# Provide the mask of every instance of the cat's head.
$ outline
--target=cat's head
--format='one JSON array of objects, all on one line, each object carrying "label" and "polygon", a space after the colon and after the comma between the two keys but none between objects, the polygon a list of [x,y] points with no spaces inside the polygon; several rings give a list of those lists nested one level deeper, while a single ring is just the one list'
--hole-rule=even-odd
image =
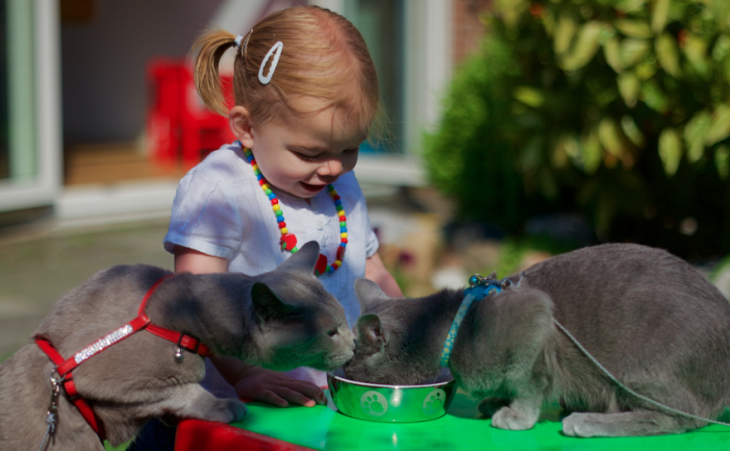
[{"label": "cat's head", "polygon": [[393,300],[384,293],[377,284],[366,279],[358,279],[355,283],[355,291],[361,306],[361,314],[354,328],[357,340],[354,358],[343,367],[346,377],[357,381],[386,384],[417,384],[430,375],[419,361],[412,359],[410,353],[403,352],[406,345],[404,341],[408,333],[402,319],[408,315],[407,306],[411,300]]},{"label": "cat's head", "polygon": [[257,276],[251,290],[251,314],[256,326],[253,333],[259,346],[261,361],[256,364],[275,370],[288,370],[300,366],[306,366],[322,370],[329,371],[341,366],[352,358],[355,345],[353,332],[349,329],[344,310],[335,297],[328,292],[313,273],[314,267],[319,255],[319,245],[315,242],[309,242],[273,271]]}]

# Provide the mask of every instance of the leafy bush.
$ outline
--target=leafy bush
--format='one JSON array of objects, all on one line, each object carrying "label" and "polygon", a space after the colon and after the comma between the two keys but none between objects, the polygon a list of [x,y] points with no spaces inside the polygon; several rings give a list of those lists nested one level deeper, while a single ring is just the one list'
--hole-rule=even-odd
[{"label": "leafy bush", "polygon": [[588,219],[602,240],[639,242],[665,248],[687,258],[730,252],[730,113],[730,1],[724,0],[554,0],[531,3],[523,0],[495,0],[490,12],[482,17],[489,30],[481,51],[458,69],[444,104],[445,110],[439,129],[426,136],[424,159],[434,185],[457,199],[461,218],[486,221],[518,234],[528,217],[549,212],[578,212]]}]

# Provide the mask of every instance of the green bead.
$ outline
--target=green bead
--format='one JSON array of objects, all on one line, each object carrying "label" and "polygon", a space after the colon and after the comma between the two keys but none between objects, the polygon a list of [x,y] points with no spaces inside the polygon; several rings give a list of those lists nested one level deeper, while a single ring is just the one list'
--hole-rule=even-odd
[{"label": "green bead", "polygon": [[268,196],[269,195],[273,192],[269,189],[266,189],[265,192]]},{"label": "green bead", "polygon": [[281,210],[279,210],[275,212],[276,216],[281,216],[283,215],[283,211]]},{"label": "green bead", "polygon": [[343,209],[344,208],[340,205],[338,206],[336,206],[337,211],[342,211]]},{"label": "green bead", "polygon": [[346,222],[344,221],[340,221],[340,227],[346,227]]},{"label": "green bead", "polygon": [[298,250],[298,247],[295,246],[290,252],[293,254],[297,252],[298,252],[299,248]]}]

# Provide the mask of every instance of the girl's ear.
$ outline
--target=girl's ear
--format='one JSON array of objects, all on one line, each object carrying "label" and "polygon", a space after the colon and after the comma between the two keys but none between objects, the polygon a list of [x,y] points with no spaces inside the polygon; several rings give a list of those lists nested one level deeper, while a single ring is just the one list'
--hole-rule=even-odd
[{"label": "girl's ear", "polygon": [[254,142],[252,130],[252,124],[249,111],[244,106],[236,105],[229,111],[229,121],[230,127],[233,133],[245,148],[254,148]]}]

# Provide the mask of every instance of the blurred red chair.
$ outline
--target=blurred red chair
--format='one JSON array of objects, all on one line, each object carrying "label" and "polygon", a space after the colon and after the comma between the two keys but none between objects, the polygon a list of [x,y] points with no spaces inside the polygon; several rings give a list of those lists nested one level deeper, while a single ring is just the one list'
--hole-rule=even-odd
[{"label": "blurred red chair", "polygon": [[[201,101],[196,91],[192,74],[184,60],[174,60],[156,59],[149,64],[147,72],[150,96],[146,127],[152,158],[162,162],[176,161],[181,157],[186,166],[197,164],[208,153],[227,143],[235,141],[235,136],[231,133],[228,123],[228,118],[209,111]],[[226,103],[229,108],[233,106],[232,77],[221,77]]]},{"label": "blurred red chair", "polygon": [[182,117],[181,113],[183,106],[183,88],[185,80],[185,65],[179,61],[158,59],[149,63],[147,71],[149,104],[146,123],[147,137],[153,158],[163,161],[176,160],[180,147]]},{"label": "blurred red chair", "polygon": [[[196,163],[213,150],[217,149],[224,144],[233,142],[236,138],[230,130],[228,118],[208,110],[198,95],[192,74],[188,71],[186,80],[184,98],[185,102],[182,112],[182,158],[184,163]],[[221,76],[221,82],[227,106],[229,110],[234,104],[232,90],[232,76]]]}]

